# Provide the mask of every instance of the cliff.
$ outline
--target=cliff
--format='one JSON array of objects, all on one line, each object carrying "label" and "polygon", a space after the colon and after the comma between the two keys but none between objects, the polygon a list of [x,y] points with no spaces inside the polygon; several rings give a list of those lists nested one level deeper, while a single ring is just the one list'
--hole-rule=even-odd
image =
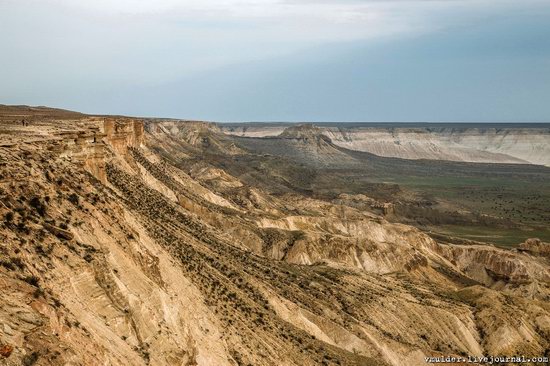
[{"label": "cliff", "polygon": [[[473,162],[506,163],[526,163],[550,166],[550,127],[546,124],[520,126],[516,124],[512,125],[500,124],[494,126],[490,124],[461,124],[457,126],[449,126],[422,124],[392,124],[350,124],[318,124],[317,128],[336,145],[347,149],[372,153],[380,156],[410,159],[428,159]],[[258,124],[249,125],[221,125],[224,132],[233,135],[247,137],[256,137],[279,136],[288,128],[287,124]]]},{"label": "cliff", "polygon": [[[412,226],[389,222],[376,211],[347,204],[353,197],[340,196],[339,203],[296,190],[284,195],[269,194],[263,185],[254,186],[247,181],[269,157],[251,153],[207,124],[122,118],[84,117],[73,120],[58,119],[36,122],[32,127],[3,122],[0,131],[0,287],[0,359],[3,364],[67,365],[424,365],[424,356],[476,354],[542,354],[550,347],[549,266],[541,257],[485,246],[443,245]],[[317,149],[331,146],[322,138]],[[291,135],[288,139],[302,139],[311,137]]]}]

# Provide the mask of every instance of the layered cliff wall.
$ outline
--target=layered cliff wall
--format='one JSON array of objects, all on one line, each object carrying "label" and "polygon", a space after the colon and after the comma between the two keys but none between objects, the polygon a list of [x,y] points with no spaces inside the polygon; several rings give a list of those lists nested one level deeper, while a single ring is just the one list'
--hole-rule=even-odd
[{"label": "layered cliff wall", "polygon": [[104,118],[104,131],[107,141],[113,148],[116,152],[124,154],[127,151],[128,147],[140,147],[144,142],[144,125],[142,120],[130,118]]},{"label": "layered cliff wall", "polygon": [[[324,135],[330,138],[334,144],[352,150],[363,151],[382,156],[410,159],[429,159],[474,162],[509,163],[526,163],[550,166],[550,126],[544,124],[522,127],[516,124],[511,127],[504,124],[495,127],[490,124],[472,124],[472,126],[446,127],[439,125],[435,127],[424,126],[416,127],[411,123],[411,127],[395,126],[390,123],[385,126],[368,127],[368,124],[349,126],[345,124],[327,126],[323,124],[318,125]],[[254,125],[221,125],[224,132],[229,134],[247,137],[279,136],[289,125],[252,124]]]}]

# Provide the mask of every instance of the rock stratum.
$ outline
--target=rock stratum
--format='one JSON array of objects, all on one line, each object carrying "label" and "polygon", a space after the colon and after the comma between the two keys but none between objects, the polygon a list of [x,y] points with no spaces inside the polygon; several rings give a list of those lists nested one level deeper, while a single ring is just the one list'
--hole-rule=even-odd
[{"label": "rock stratum", "polygon": [[[544,124],[455,124],[408,124],[398,123],[394,124],[346,123],[335,125],[320,123],[318,128],[323,135],[331,139],[334,144],[347,149],[372,153],[381,156],[408,159],[428,159],[471,162],[495,163],[536,164],[550,166],[550,124]],[[231,135],[246,137],[258,137],[277,136],[283,133],[288,124],[232,124],[222,125],[224,132]]]},{"label": "rock stratum", "polygon": [[[412,226],[387,220],[391,206],[363,195],[345,194],[331,200],[290,186],[292,173],[281,168],[264,183],[262,167],[245,159],[273,159],[266,155],[254,155],[247,147],[227,137],[217,125],[208,123],[46,113],[15,109],[1,115],[0,134],[0,364],[6,365],[426,365],[425,357],[480,355],[550,355],[550,278],[547,243],[531,240],[516,250],[506,250],[479,243],[472,245],[444,244]],[[338,159],[332,144],[314,132],[289,133],[285,138],[315,142],[300,150],[303,154],[320,151]],[[286,191],[271,192],[268,184],[286,187]]]}]

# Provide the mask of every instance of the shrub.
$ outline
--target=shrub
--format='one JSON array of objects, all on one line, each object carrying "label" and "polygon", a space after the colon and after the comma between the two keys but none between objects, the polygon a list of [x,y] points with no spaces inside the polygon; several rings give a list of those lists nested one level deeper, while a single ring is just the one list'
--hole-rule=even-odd
[{"label": "shrub", "polygon": [[29,202],[29,203],[31,206],[31,207],[35,208],[37,212],[40,216],[44,216],[46,212],[46,208],[38,197],[34,196]]},{"label": "shrub", "polygon": [[38,287],[39,287],[39,278],[33,275],[29,276],[28,276],[24,278],[23,279],[23,280],[33,286]]},{"label": "shrub", "polygon": [[20,257],[12,257],[11,260],[11,262],[22,270],[24,267],[25,269],[25,262],[24,264]]},{"label": "shrub", "polygon": [[10,222],[13,221],[14,215],[14,213],[10,211],[11,212],[8,212],[5,216],[5,220],[6,222]]},{"label": "shrub", "polygon": [[79,196],[77,194],[73,193],[68,196],[68,200],[75,205],[78,205],[79,203]]},{"label": "shrub", "polygon": [[44,255],[46,254],[44,249],[41,244],[37,244],[36,243],[35,248],[36,253],[41,254],[39,255]]},{"label": "shrub", "polygon": [[[29,234],[30,233],[30,229],[27,227],[25,222],[23,221],[22,221],[17,224],[17,228],[19,232],[23,232],[27,234]],[[22,218],[22,220],[26,220],[26,218]]]},{"label": "shrub", "polygon": [[13,264],[9,261],[1,260],[0,258],[0,266],[2,266],[6,268],[7,269],[12,271],[16,269],[15,265]]},{"label": "shrub", "polygon": [[37,361],[39,357],[39,356],[38,352],[33,352],[29,354],[24,356],[22,360],[23,365],[26,366],[30,366],[34,365]]}]

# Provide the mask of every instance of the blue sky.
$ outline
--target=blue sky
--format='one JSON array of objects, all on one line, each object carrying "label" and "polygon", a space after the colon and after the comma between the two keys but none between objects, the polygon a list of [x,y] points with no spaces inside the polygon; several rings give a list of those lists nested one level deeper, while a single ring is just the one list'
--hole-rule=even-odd
[{"label": "blue sky", "polygon": [[0,103],[56,106],[86,112],[186,118],[222,121],[518,121],[532,122],[550,121],[550,1],[466,0],[170,0],[121,0],[116,2],[104,0],[0,0]]}]

